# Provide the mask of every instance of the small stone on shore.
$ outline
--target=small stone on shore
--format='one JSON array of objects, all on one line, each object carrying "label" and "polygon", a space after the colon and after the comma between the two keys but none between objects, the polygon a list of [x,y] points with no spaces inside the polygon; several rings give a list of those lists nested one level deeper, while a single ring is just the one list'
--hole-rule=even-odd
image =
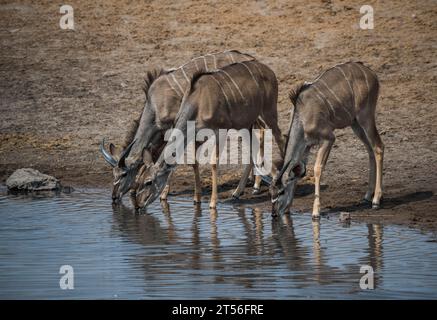
[{"label": "small stone on shore", "polygon": [[59,180],[52,176],[44,174],[37,170],[30,168],[21,168],[13,172],[11,176],[6,180],[6,184],[7,188],[11,191],[54,191],[61,190],[62,187]]}]

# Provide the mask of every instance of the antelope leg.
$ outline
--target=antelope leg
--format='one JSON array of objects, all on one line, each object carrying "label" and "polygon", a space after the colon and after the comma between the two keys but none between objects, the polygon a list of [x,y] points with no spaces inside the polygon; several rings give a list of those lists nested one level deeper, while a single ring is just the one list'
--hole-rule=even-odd
[{"label": "antelope leg", "polygon": [[[257,161],[259,166],[261,162],[262,163],[264,156],[264,130],[265,129],[261,128],[260,133],[260,151],[257,157],[258,159]],[[255,182],[253,188],[253,194],[256,195],[260,193],[261,179],[262,181],[261,176],[257,175],[255,175]]]},{"label": "antelope leg", "polygon": [[372,202],[372,208],[377,209],[380,207],[380,202],[382,195],[382,181],[383,165],[384,149],[384,145],[382,142],[378,132],[374,123],[371,123],[366,126],[362,126],[365,131],[373,150],[374,156],[376,160],[376,178],[375,189]]},{"label": "antelope leg", "polygon": [[354,132],[363,143],[366,147],[369,157],[369,176],[368,189],[363,199],[369,202],[371,201],[374,194],[376,182],[376,165],[375,154],[363,128],[355,121],[351,126]]},{"label": "antelope leg", "polygon": [[314,168],[315,186],[315,198],[313,206],[313,211],[312,215],[313,219],[318,219],[320,215],[320,182],[323,169],[326,164],[332,146],[335,140],[335,136],[330,140],[324,140],[321,145],[318,151],[316,160]]},{"label": "antelope leg", "polygon": [[380,206],[380,200],[382,196],[382,180],[383,162],[384,148],[379,146],[374,149],[376,161],[376,180],[375,191],[374,196],[372,202],[372,207],[377,210]]},{"label": "antelope leg", "polygon": [[209,206],[211,209],[215,209],[216,207],[217,200],[218,196],[218,190],[217,171],[217,164],[212,164],[212,192]]},{"label": "antelope leg", "polygon": [[195,179],[194,198],[194,204],[201,203],[201,197],[202,191],[200,175],[199,171],[199,167],[197,163],[192,165],[194,171]]},{"label": "antelope leg", "polygon": [[255,182],[253,188],[253,192],[251,192],[255,195],[256,195],[260,194],[261,190],[260,192],[261,183],[262,179],[261,176],[257,175],[255,175]]},{"label": "antelope leg", "polygon": [[251,164],[245,165],[244,166],[244,170],[239,183],[232,195],[233,198],[238,199],[241,195],[244,190],[245,186],[246,186],[247,180],[252,169],[253,165],[252,162]]},{"label": "antelope leg", "polygon": [[219,149],[216,145],[215,152],[216,152],[215,157],[215,163],[212,164],[212,191],[209,208],[214,209],[215,210],[218,197],[218,180],[217,176],[218,172],[219,154]]},{"label": "antelope leg", "polygon": [[171,172],[167,180],[167,181],[166,185],[161,193],[160,198],[161,201],[166,201],[168,196],[168,194],[170,190],[170,183],[173,173],[174,172]]}]

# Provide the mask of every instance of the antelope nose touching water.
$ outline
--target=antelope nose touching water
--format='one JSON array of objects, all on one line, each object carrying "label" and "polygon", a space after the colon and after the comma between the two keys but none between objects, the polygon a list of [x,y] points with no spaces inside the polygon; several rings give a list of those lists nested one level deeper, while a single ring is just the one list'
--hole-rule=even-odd
[{"label": "antelope nose touching water", "polygon": [[[282,137],[277,122],[277,97],[278,89],[276,77],[272,70],[265,65],[257,61],[247,61],[232,64],[211,72],[198,72],[193,79],[191,85],[185,93],[181,107],[180,113],[175,122],[174,129],[186,134],[188,121],[195,121],[195,130],[209,129],[216,133],[221,129],[250,129],[256,124],[259,117],[268,128],[270,128],[277,143],[282,147]],[[169,176],[176,166],[165,161],[165,152],[161,152],[158,160],[148,170],[144,170],[139,180],[140,181],[137,202],[140,207],[146,206],[157,198]],[[219,156],[219,148],[215,147],[216,159],[212,165],[212,193],[210,203],[210,208],[215,208],[218,196],[217,167]],[[178,141],[169,141],[165,147],[175,151],[178,147],[173,147]],[[183,142],[187,145],[196,137],[185,135]],[[144,197],[145,190],[149,190],[148,197]],[[243,179],[248,179],[244,174]]]},{"label": "antelope nose touching water", "polygon": [[[105,159],[113,168],[114,179],[112,196],[113,202],[119,202],[124,194],[130,191],[130,197],[135,209],[145,207],[159,197],[165,200],[169,191],[169,182],[176,166],[166,163],[163,150],[173,143],[164,141],[164,131],[173,128],[186,132],[187,121],[195,121],[196,129],[208,128],[216,132],[220,129],[241,128],[251,129],[259,120],[272,131],[280,152],[281,164],[275,174],[262,177],[268,183],[272,206],[272,215],[281,215],[287,212],[292,204],[297,183],[305,175],[308,155],[312,146],[319,145],[314,167],[315,193],[312,214],[313,218],[320,217],[320,180],[332,146],[335,140],[334,130],[350,126],[366,147],[369,157],[369,184],[364,199],[372,202],[372,208],[379,208],[382,195],[382,172],[384,147],[375,125],[375,111],[379,88],[378,78],[372,70],[359,62],[350,62],[334,66],[324,72],[313,82],[298,83],[291,90],[289,95],[292,106],[292,114],[285,144],[278,126],[277,107],[278,87],[276,77],[272,70],[249,55],[234,50],[195,58],[178,68],[166,71],[159,69],[147,71],[145,84],[146,102],[140,118],[134,122],[129,130],[120,152],[110,143],[108,152],[102,142],[101,151]],[[218,195],[217,161],[212,167],[212,190],[210,207],[215,209]],[[201,202],[201,184],[198,163],[192,165],[195,174],[194,193],[194,202]],[[240,182],[234,193],[236,199],[242,193],[250,172],[254,166],[253,162],[246,166]],[[259,187],[259,176],[254,189]],[[183,143],[188,144],[188,136]]]},{"label": "antelope nose touching water", "polygon": [[[252,61],[256,59],[248,54],[241,53],[235,50],[229,50],[195,58],[177,68],[166,70],[159,68],[151,69],[146,72],[144,87],[145,101],[143,110],[139,118],[132,123],[128,130],[121,148],[116,148],[113,144],[109,144],[109,152],[104,148],[104,141],[100,147],[105,160],[113,167],[113,201],[119,201],[127,192],[131,191],[131,200],[136,208],[137,207],[135,195],[138,183],[144,182],[138,180],[141,172],[148,171],[153,163],[157,161],[165,144],[164,137],[165,131],[173,126],[181,105],[182,99],[193,78],[194,74],[204,72],[214,71],[227,65],[247,61]],[[201,202],[200,177],[197,164],[193,164],[195,176],[195,187],[194,202]],[[162,200],[166,200],[170,185],[171,174],[166,185],[160,196]]]}]

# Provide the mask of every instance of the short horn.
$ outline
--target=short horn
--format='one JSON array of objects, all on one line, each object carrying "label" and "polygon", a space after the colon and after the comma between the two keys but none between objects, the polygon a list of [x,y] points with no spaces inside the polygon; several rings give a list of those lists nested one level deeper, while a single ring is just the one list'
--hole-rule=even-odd
[{"label": "short horn", "polygon": [[129,154],[133,146],[136,141],[137,140],[133,140],[128,146],[122,153],[118,162],[118,166],[121,168],[122,168],[126,167],[125,160],[126,158]]},{"label": "short horn", "polygon": [[103,139],[100,146],[100,150],[103,155],[104,159],[113,167],[115,167],[117,164],[117,162],[115,158],[109,153],[105,150],[105,138],[103,138]]}]

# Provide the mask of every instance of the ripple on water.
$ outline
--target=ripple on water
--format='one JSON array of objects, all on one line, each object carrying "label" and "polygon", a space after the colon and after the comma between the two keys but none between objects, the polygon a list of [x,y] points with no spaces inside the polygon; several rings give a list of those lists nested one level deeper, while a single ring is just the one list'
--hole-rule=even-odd
[{"label": "ripple on water", "polygon": [[[206,203],[198,207],[194,206],[191,199],[171,198],[167,207],[155,202],[145,213],[136,214],[128,206],[111,207],[108,190],[81,190],[68,195],[36,196],[0,195],[0,298],[193,298],[349,298],[437,298],[437,257],[436,244],[430,236],[403,227],[353,223],[346,228],[334,216],[315,224],[307,214],[296,214],[273,220],[268,213],[257,208],[220,204],[217,210],[209,210]],[[75,273],[75,290],[59,290],[59,269],[61,265],[72,265]],[[361,290],[359,285],[361,265],[371,265],[375,271],[375,290]]]}]

